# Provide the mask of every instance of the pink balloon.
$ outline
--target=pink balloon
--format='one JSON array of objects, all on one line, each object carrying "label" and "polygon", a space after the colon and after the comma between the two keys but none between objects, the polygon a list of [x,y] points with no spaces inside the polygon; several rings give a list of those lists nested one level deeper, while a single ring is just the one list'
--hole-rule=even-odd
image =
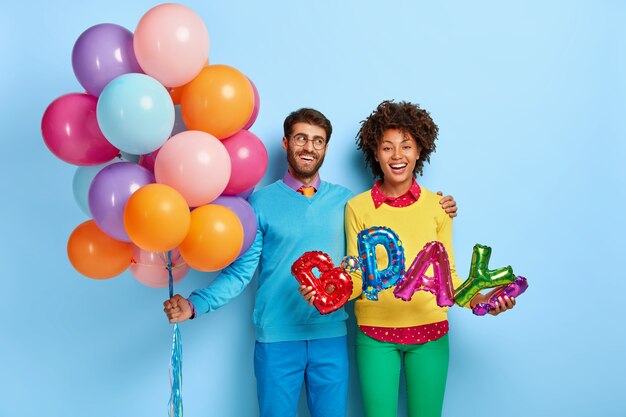
[{"label": "pink balloon", "polygon": [[159,5],[151,9],[140,19],[134,34],[134,49],[137,60],[144,72],[168,87],[178,87],[190,82],[201,70],[207,62],[209,50],[209,37],[208,32],[201,18],[192,10],[179,4],[168,3]]},{"label": "pink balloon", "polygon": [[[418,254],[409,268],[404,275],[396,285],[394,292],[395,297],[406,301],[410,301],[415,291],[428,291],[436,296],[437,305],[441,307],[448,307],[454,305],[454,293],[448,256],[444,246],[441,242],[433,241],[426,244]],[[424,274],[431,265],[433,268],[433,277],[431,278]]]},{"label": "pink balloon", "polygon": [[268,154],[261,140],[254,134],[246,130],[240,130],[238,133],[222,141],[230,157],[231,163],[231,175],[223,194],[232,195],[236,195],[254,187],[261,179],[266,171],[268,163]]},{"label": "pink balloon", "polygon": [[248,130],[254,123],[256,120],[259,112],[260,106],[260,97],[257,89],[255,83],[254,85],[253,81],[248,78],[249,81],[253,89],[254,97],[254,104],[253,111],[250,117],[250,118],[246,124],[243,128],[244,130]]},{"label": "pink balloon", "polygon": [[104,136],[99,127],[96,116],[97,98],[88,94],[76,93],[71,93],[58,98],[51,103],[44,113],[41,125],[43,139],[46,145],[55,156],[68,163],[81,166],[96,165],[110,161],[119,154],[119,150],[112,145]]},{"label": "pink balloon", "polygon": [[176,189],[186,200],[190,207],[197,207],[211,202],[223,192],[231,175],[231,163],[228,152],[220,140],[205,132],[191,130],[179,133],[168,140],[160,149],[155,164],[155,175],[157,182],[168,185]]},{"label": "pink balloon", "polygon": [[[146,251],[134,245],[132,262],[130,268],[131,273],[140,283],[153,288],[161,288],[168,287],[169,283],[169,273],[167,269],[168,261],[168,257],[167,253],[159,253]],[[173,282],[176,283],[186,276],[190,269],[189,265],[186,264],[177,249],[171,251]]]}]

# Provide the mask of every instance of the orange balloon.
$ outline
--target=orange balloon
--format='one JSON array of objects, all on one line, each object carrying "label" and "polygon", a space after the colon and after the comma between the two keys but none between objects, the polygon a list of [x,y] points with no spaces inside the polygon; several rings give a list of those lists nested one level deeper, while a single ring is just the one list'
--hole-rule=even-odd
[{"label": "orange balloon", "polygon": [[247,77],[235,68],[225,65],[208,65],[196,77],[184,87],[181,99],[181,110],[184,122],[188,130],[200,130],[211,134],[219,139],[227,138],[243,128],[252,114],[254,106],[254,94],[253,89]]},{"label": "orange balloon", "polygon": [[75,269],[81,274],[94,279],[102,279],[111,278],[124,272],[131,262],[133,249],[131,242],[124,242],[114,239],[101,231],[93,220],[89,220],[79,225],[72,233],[69,238],[67,246],[68,258]]},{"label": "orange balloon", "polygon": [[168,88],[168,91],[172,99],[174,105],[179,105],[180,103],[182,93],[184,85],[180,87]]},{"label": "orange balloon", "polygon": [[179,250],[183,258],[192,268],[202,271],[209,272],[224,268],[237,258],[242,247],[244,235],[242,224],[234,212],[224,206],[209,204],[195,209],[191,214],[191,225],[188,235],[180,245]]},{"label": "orange balloon", "polygon": [[[180,105],[181,103],[182,92],[187,84],[177,87],[171,87],[167,88],[168,91],[172,99],[174,105]],[[203,68],[208,66],[209,64],[209,60],[207,60]]]},{"label": "orange balloon", "polygon": [[189,229],[190,221],[190,215],[189,208],[184,198],[173,188],[163,184],[149,184],[135,191],[127,202],[124,212],[124,224],[126,231],[133,243],[145,250],[153,252],[164,252],[174,249],[183,241]]}]

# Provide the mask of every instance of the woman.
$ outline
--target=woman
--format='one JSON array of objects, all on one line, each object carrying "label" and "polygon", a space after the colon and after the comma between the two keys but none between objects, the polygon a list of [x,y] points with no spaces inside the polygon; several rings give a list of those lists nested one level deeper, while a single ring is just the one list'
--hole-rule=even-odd
[{"label": "woman", "polygon": [[[456,274],[452,245],[452,220],[441,208],[436,194],[420,186],[415,179],[416,174],[422,174],[423,166],[435,149],[438,128],[427,111],[412,103],[384,101],[363,123],[357,137],[357,144],[377,180],[371,189],[351,199],[346,206],[345,223],[348,255],[358,256],[357,241],[358,233],[373,226],[386,226],[397,233],[404,247],[407,269],[425,244],[432,241],[439,241],[445,246],[449,259],[454,286],[458,287],[462,281]],[[417,291],[409,302],[394,298],[393,287],[378,293],[378,300],[372,301],[361,294],[354,305],[359,329],[356,340],[357,358],[366,417],[396,417],[401,364],[404,364],[409,417],[441,416],[449,359],[447,309],[437,306],[434,295],[425,291]],[[516,300],[506,297],[491,314],[496,315],[514,306]],[[385,250],[379,245],[377,249],[377,263],[382,270],[388,262]],[[488,295],[478,294],[470,301],[470,306],[488,300]],[[356,298],[361,289],[360,276],[356,276],[354,284]],[[426,274],[432,276],[432,267]]]}]

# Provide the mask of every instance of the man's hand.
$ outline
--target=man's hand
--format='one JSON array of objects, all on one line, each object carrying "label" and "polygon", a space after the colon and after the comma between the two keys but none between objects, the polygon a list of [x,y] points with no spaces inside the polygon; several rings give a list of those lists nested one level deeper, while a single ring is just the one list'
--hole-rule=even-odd
[{"label": "man's hand", "polygon": [[[439,201],[439,202],[441,206],[448,215],[452,218],[456,217],[457,215],[457,206],[455,201],[453,197],[449,195],[444,197]],[[440,190],[436,195],[443,196],[443,194]]]},{"label": "man's hand", "polygon": [[301,285],[298,289],[304,300],[307,301],[310,306],[313,306],[313,304],[315,300],[316,291],[313,290],[313,288],[314,287]]},{"label": "man's hand", "polygon": [[163,303],[164,311],[168,318],[170,323],[181,322],[185,321],[191,318],[192,314],[192,310],[188,300],[178,294],[176,294],[171,298]]}]

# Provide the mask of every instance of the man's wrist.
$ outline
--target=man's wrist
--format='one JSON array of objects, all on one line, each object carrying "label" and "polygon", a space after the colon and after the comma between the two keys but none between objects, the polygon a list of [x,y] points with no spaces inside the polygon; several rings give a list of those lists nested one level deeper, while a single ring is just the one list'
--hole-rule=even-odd
[{"label": "man's wrist", "polygon": [[187,300],[188,303],[191,310],[191,314],[190,319],[192,319],[196,318],[197,314],[194,304],[191,301]]}]

